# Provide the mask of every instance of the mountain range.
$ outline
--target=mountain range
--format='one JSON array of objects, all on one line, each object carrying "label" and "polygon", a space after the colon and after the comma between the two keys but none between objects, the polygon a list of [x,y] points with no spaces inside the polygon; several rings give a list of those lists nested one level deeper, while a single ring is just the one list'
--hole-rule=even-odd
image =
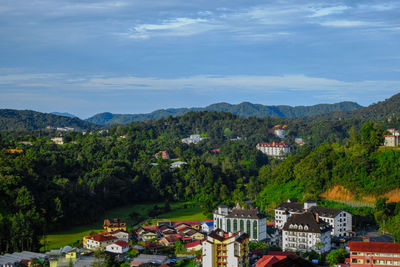
[{"label": "mountain range", "polygon": [[338,111],[352,111],[363,107],[354,102],[343,102],[332,104],[321,104],[310,106],[298,106],[294,107],[285,105],[273,106],[267,106],[259,104],[253,104],[248,102],[244,102],[239,104],[234,105],[226,103],[216,103],[203,108],[188,108],[164,109],[158,110],[145,114],[113,114],[108,112],[97,114],[85,120],[98,125],[104,125],[125,124],[136,121],[156,120],[170,116],[180,116],[193,111],[227,112],[246,118],[251,116],[260,117],[273,117],[290,118],[308,116],[323,114]]},{"label": "mountain range", "polygon": [[147,114],[123,114],[101,113],[94,116],[86,120],[82,120],[71,114],[61,113],[55,113],[60,115],[27,110],[0,109],[0,131],[31,130],[35,130],[42,129],[49,125],[55,127],[72,127],[78,129],[95,129],[101,127],[98,125],[107,126],[118,124],[125,124],[134,121],[138,121],[155,120],[169,116],[181,116],[189,112],[205,111],[229,112],[242,117],[250,117],[248,116],[263,117],[300,118],[305,121],[318,121],[339,120],[356,118],[364,120],[368,119],[377,120],[390,117],[400,116],[400,93],[382,101],[371,105],[367,107],[362,107],[356,103],[352,102],[342,102],[334,104],[322,104],[311,106],[267,106],[245,102],[237,105],[233,105],[226,103],[219,103],[208,106],[204,108],[187,108],[158,110]]}]

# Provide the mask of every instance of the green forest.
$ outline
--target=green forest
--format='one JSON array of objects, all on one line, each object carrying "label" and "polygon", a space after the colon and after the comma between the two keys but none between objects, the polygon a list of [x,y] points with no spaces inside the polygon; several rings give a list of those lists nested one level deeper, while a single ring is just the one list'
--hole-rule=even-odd
[{"label": "green forest", "polygon": [[[252,200],[261,210],[266,211],[290,197],[296,197],[302,200],[318,199],[319,194],[333,185],[340,185],[360,195],[380,195],[388,190],[400,187],[400,151],[380,151],[379,147],[382,143],[386,128],[400,126],[400,119],[366,122],[360,119],[305,122],[299,119],[259,118],[241,118],[230,113],[212,112],[192,112],[180,117],[168,117],[157,121],[135,122],[128,125],[111,127],[108,131],[87,133],[73,132],[64,133],[65,145],[55,145],[49,138],[59,134],[53,130],[3,132],[0,136],[0,252],[10,252],[24,250],[39,250],[41,237],[47,233],[68,227],[92,222],[102,216],[106,210],[126,204],[174,201],[191,201],[200,205],[204,213],[208,214],[220,203],[230,204]],[[268,142],[281,140],[269,131],[275,124],[287,124],[288,133],[285,141],[293,147],[291,155],[284,160],[269,158],[254,148],[258,142]],[[400,220],[400,206],[383,203],[375,213],[377,223],[386,222],[382,226],[393,232],[400,242],[400,233],[395,233],[392,226]],[[208,138],[197,145],[182,144],[181,139],[194,133],[198,133]],[[153,154],[165,149],[170,154],[171,160],[156,159]],[[186,161],[187,165],[171,170],[170,165],[175,160]],[[294,137],[302,136],[307,145],[300,147],[295,146]],[[10,148],[22,148],[24,153],[7,153]],[[218,147],[221,153],[210,152]],[[233,141],[236,136],[242,139]]]}]

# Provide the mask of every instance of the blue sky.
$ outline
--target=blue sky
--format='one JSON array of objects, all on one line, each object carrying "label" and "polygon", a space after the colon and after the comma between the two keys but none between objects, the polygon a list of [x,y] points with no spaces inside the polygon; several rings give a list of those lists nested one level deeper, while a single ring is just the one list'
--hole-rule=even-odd
[{"label": "blue sky", "polygon": [[147,113],[159,108],[204,106],[218,102],[238,103],[246,101],[268,105],[309,105],[350,100],[365,106],[385,99],[400,91],[400,1],[371,0],[353,1],[288,0],[274,1],[240,0],[120,0],[116,1],[46,0],[0,0],[0,108],[31,109],[44,112],[68,112],[86,118],[100,112],[127,113]]}]

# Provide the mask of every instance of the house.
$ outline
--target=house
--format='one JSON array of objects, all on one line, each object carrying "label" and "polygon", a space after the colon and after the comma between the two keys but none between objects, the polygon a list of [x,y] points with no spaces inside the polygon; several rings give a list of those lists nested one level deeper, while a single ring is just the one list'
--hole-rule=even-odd
[{"label": "house", "polygon": [[201,230],[203,233],[208,234],[213,230],[214,222],[213,220],[207,220],[209,221],[205,221],[201,223]]},{"label": "house", "polygon": [[57,145],[62,145],[64,144],[63,139],[63,137],[54,137],[50,139],[52,140],[50,141],[52,141]]},{"label": "house", "polygon": [[249,235],[240,231],[235,233],[228,233],[220,229],[216,229],[211,232],[202,242],[202,266],[212,267],[223,266],[236,266],[241,267],[248,266],[249,239]]},{"label": "house", "polygon": [[400,144],[399,140],[400,132],[393,128],[390,129],[387,129],[388,132],[390,132],[390,135],[385,135],[384,138],[385,136],[384,146],[387,147],[392,147],[399,146]]},{"label": "house", "polygon": [[269,251],[267,255],[265,255],[255,263],[255,267],[273,267],[273,263],[274,264],[286,258],[287,258],[288,255],[296,255],[296,253],[294,252],[284,252],[276,251],[278,252],[273,251]]},{"label": "house", "polygon": [[202,141],[203,140],[207,139],[206,137],[202,137],[198,134],[192,134],[194,135],[190,135],[189,138],[183,138],[182,141],[183,143],[190,144],[196,144]]},{"label": "house", "polygon": [[148,230],[147,231],[143,233],[140,237],[141,240],[144,241],[149,241],[155,239],[159,238],[158,237],[158,234],[155,232]]},{"label": "house", "polygon": [[157,152],[154,156],[156,158],[162,157],[160,158],[164,159],[170,159],[170,157],[167,151],[161,151]]},{"label": "house", "polygon": [[290,153],[290,146],[282,141],[278,143],[277,142],[267,143],[259,143],[256,145],[256,149],[260,150],[260,151],[268,156],[270,156],[280,158],[284,157],[286,154]]},{"label": "house", "polygon": [[203,233],[199,232],[196,230],[192,228],[187,228],[178,232],[182,237],[188,237],[193,240],[201,240],[205,237]]},{"label": "house", "polygon": [[116,218],[115,218],[111,220],[109,219],[105,219],[103,225],[104,229],[109,232],[115,231],[117,230],[121,230],[125,231],[127,230],[127,226],[126,222],[120,219]]},{"label": "house", "polygon": [[278,137],[282,139],[285,138],[286,130],[284,128],[280,127],[276,127],[275,129],[274,127],[274,134]]},{"label": "house", "polygon": [[129,241],[129,237],[130,237],[128,232],[121,230],[118,230],[110,232],[110,236],[111,235],[115,237],[119,240],[127,242]]},{"label": "house", "polygon": [[377,266],[400,266],[400,243],[393,243],[373,242],[353,241],[349,241],[348,246],[350,254],[350,267]]},{"label": "house", "polygon": [[201,228],[201,222],[199,221],[177,221],[172,223],[173,227],[175,227],[178,231],[178,227],[182,224],[184,224],[194,229],[199,231]]},{"label": "house", "polygon": [[87,236],[83,238],[84,249],[85,248],[86,248],[90,250],[104,250],[108,245],[113,243],[113,242],[117,241],[117,238],[109,235],[95,234],[96,235]]},{"label": "house", "polygon": [[166,236],[159,240],[161,241],[159,241],[163,246],[167,246],[167,247],[175,245],[176,242],[179,241],[180,241],[179,235],[169,235],[171,236]]},{"label": "house", "polygon": [[305,144],[303,138],[301,137],[296,137],[295,139],[295,143],[301,146]]},{"label": "house", "polygon": [[318,214],[315,215],[311,212],[306,212],[299,214],[292,214],[287,221],[282,229],[282,249],[285,251],[297,251],[308,252],[312,250],[322,253],[329,252],[331,249],[331,226],[327,223],[319,218]]},{"label": "house", "polygon": [[7,253],[0,255],[0,266],[3,267],[7,267],[20,266],[21,262],[25,263],[24,262],[29,264],[31,260],[36,258],[37,259],[43,260],[47,258],[47,255],[45,254],[27,251],[24,251],[20,252],[15,252],[11,254]]},{"label": "house", "polygon": [[214,228],[219,228],[229,233],[234,233],[238,231],[244,232],[248,234],[251,241],[262,241],[267,238],[266,227],[266,218],[265,214],[260,214],[257,208],[244,209],[238,205],[232,209],[224,205],[220,205],[214,213]]},{"label": "house", "polygon": [[175,161],[177,162],[173,162],[170,166],[171,169],[180,168],[184,165],[188,164],[186,163],[188,162],[180,161]]},{"label": "house", "polygon": [[129,245],[127,242],[123,241],[117,241],[111,244],[106,246],[105,251],[117,254],[121,254],[125,253],[129,251]]},{"label": "house", "polygon": [[309,211],[315,214],[318,214],[320,219],[330,224],[332,228],[331,233],[334,236],[340,237],[341,236],[350,236],[352,231],[352,215],[346,211],[335,209],[323,207],[318,207],[314,201],[308,201],[303,204],[297,202],[297,201],[289,200],[281,204],[275,208],[275,222],[278,229],[282,229],[288,218],[294,214],[299,214],[304,212]]},{"label": "house", "polygon": [[191,242],[186,244],[186,249],[188,252],[192,252],[199,251],[202,249],[202,245],[200,240],[195,240],[197,241]]}]

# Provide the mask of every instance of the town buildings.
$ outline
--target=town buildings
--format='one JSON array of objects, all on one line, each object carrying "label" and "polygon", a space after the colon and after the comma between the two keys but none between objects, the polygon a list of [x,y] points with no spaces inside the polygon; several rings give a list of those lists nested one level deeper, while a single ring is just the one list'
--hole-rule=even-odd
[{"label": "town buildings", "polygon": [[369,242],[353,241],[349,241],[348,246],[350,253],[350,267],[379,266],[400,266],[400,243]]},{"label": "town buildings", "polygon": [[257,208],[244,209],[238,205],[235,208],[231,209],[228,206],[220,205],[214,213],[214,227],[215,229],[219,228],[229,233],[236,233],[237,231],[241,231],[247,233],[251,241],[261,241],[267,239],[266,219],[266,215],[259,213]]},{"label": "town buildings", "polygon": [[386,130],[392,134],[383,136],[385,137],[384,146],[388,147],[392,147],[399,146],[400,144],[399,140],[400,136],[400,132],[393,128],[389,129]]},{"label": "town buildings", "polygon": [[267,143],[258,143],[256,147],[259,150],[263,153],[267,155],[267,156],[278,157],[278,158],[283,157],[290,152],[290,146],[282,141],[278,143],[277,142]]},{"label": "town buildings", "polygon": [[54,137],[50,139],[52,140],[50,141],[52,141],[56,144],[58,145],[62,145],[64,144],[63,137]]},{"label": "town buildings", "polygon": [[290,200],[281,204],[275,208],[275,223],[277,228],[282,229],[284,225],[290,217],[295,214],[300,214],[308,211],[318,215],[320,220],[327,222],[331,227],[331,234],[338,237],[341,236],[350,236],[352,232],[352,215],[346,211],[323,207],[317,207],[316,202],[310,201],[306,202],[303,204],[297,202],[297,200]]},{"label": "town buildings", "polygon": [[282,229],[282,249],[288,251],[301,251],[305,252],[313,250],[322,253],[329,252],[331,249],[331,233],[330,235],[331,228],[329,224],[319,218],[318,213],[316,216],[311,212],[306,212],[299,214],[294,214],[290,216]]},{"label": "town buildings", "polygon": [[228,233],[220,229],[216,229],[210,233],[206,239],[202,243],[202,262],[203,266],[212,267],[241,267],[248,266],[249,237],[246,233],[240,232],[233,233]]}]

